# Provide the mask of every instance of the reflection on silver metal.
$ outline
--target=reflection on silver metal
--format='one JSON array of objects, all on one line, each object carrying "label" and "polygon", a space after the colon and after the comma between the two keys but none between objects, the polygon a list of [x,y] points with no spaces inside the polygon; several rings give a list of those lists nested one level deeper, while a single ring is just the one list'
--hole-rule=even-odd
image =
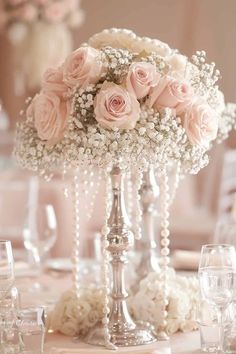
[{"label": "reflection on silver metal", "polygon": [[[117,346],[134,346],[152,343],[152,342],[157,341],[152,327],[146,323],[140,323],[136,324],[132,319],[128,311],[126,300],[128,294],[125,287],[124,266],[128,263],[126,255],[127,251],[134,245],[134,237],[129,227],[129,223],[125,208],[123,182],[123,172],[119,167],[115,166],[111,172],[111,176],[113,196],[113,200],[110,217],[109,218],[108,223],[110,230],[108,237],[109,244],[108,249],[111,255],[111,261],[113,277],[113,286],[111,296],[112,302],[109,320],[109,330],[111,337],[111,342]],[[92,329],[86,339],[86,343],[97,345],[104,345],[104,333],[101,325]]]},{"label": "reflection on silver metal", "polygon": [[137,270],[139,281],[145,277],[151,272],[159,272],[160,268],[158,263],[157,246],[155,239],[155,228],[154,223],[156,211],[156,202],[159,195],[159,188],[156,182],[154,168],[150,167],[148,171],[143,173],[143,180],[140,192],[143,215],[142,218],[143,222],[142,233],[142,255],[140,263]]}]

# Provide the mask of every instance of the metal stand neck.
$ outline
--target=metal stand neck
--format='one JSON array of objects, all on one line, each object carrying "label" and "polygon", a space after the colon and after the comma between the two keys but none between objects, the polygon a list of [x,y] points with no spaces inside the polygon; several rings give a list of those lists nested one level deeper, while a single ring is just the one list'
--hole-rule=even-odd
[{"label": "metal stand neck", "polygon": [[[122,171],[119,167],[115,166],[112,170],[110,175],[111,179],[113,196],[113,201],[110,216],[108,222],[110,231],[107,237],[109,243],[108,250],[111,256],[111,261],[113,280],[113,284],[111,296],[112,302],[109,320],[109,330],[111,337],[111,342],[117,346],[134,346],[152,343],[157,339],[152,332],[149,324],[136,324],[132,319],[128,310],[126,301],[128,294],[125,287],[124,267],[128,262],[126,255],[128,250],[133,247],[134,241],[134,237],[129,227],[128,219],[125,208],[123,184],[124,182],[124,176]],[[87,343],[98,345],[104,345],[104,340],[102,328],[97,326],[89,333],[86,339]]]}]

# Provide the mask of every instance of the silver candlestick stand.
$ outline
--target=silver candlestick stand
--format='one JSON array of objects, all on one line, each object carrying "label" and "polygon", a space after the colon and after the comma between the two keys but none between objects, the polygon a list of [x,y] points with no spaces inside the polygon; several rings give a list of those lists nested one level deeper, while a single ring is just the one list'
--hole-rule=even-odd
[{"label": "silver candlestick stand", "polygon": [[141,198],[142,214],[142,237],[141,241],[142,253],[141,260],[137,268],[138,282],[145,277],[151,272],[160,272],[160,268],[158,262],[157,248],[157,244],[155,238],[155,227],[154,223],[156,214],[157,213],[156,206],[156,202],[159,195],[160,194],[158,185],[157,185],[154,171],[154,167],[150,167],[147,172],[143,172],[143,179],[140,191]]},{"label": "silver candlestick stand", "polygon": [[[111,260],[113,283],[111,295],[112,300],[109,321],[109,332],[111,336],[111,342],[117,346],[134,346],[148,344],[156,341],[156,338],[149,323],[135,323],[130,316],[127,306],[126,300],[128,296],[125,285],[124,267],[128,262],[126,253],[134,245],[134,237],[129,227],[129,222],[125,208],[124,195],[124,175],[122,170],[118,166],[114,166],[110,174],[112,185],[113,201],[108,224],[110,231],[107,237],[109,243],[108,250],[111,256]],[[104,345],[104,331],[102,325],[94,327],[87,336],[86,341],[87,343],[95,345]]]}]

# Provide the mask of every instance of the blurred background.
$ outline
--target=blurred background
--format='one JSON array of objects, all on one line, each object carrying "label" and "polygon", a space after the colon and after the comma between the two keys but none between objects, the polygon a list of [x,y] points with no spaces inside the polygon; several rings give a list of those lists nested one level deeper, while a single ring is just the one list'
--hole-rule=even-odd
[{"label": "blurred background", "polygon": [[[214,61],[221,72],[222,78],[219,84],[221,89],[224,93],[226,102],[236,102],[235,77],[235,59],[236,51],[234,43],[236,36],[235,14],[236,10],[236,0],[223,0],[118,0],[82,0],[79,7],[83,13],[79,26],[71,30],[74,49],[94,34],[105,28],[115,27],[131,29],[139,35],[157,38],[188,56],[192,55],[197,50],[206,50],[208,62]],[[11,238],[20,248],[22,244],[22,235],[29,208],[35,201],[34,197],[36,193],[41,202],[53,205],[58,223],[57,239],[51,252],[55,256],[67,256],[71,253],[72,235],[72,207],[70,198],[64,199],[63,182],[60,173],[50,182],[37,180],[28,172],[20,170],[15,164],[11,156],[14,128],[26,97],[33,94],[37,91],[37,87],[16,90],[16,64],[21,58],[19,53],[15,49],[6,30],[2,29],[0,35],[0,99],[3,107],[0,123],[0,238]],[[212,242],[216,223],[224,212],[235,216],[236,201],[234,194],[236,190],[236,159],[235,155],[236,143],[234,131],[224,145],[215,147],[211,152],[211,160],[209,166],[200,172],[198,176],[191,176],[182,181],[178,190],[171,214],[172,222],[172,248],[198,250],[203,243]],[[95,198],[95,204],[92,217],[89,222],[82,218],[86,212],[81,209],[81,236],[85,240],[81,245],[81,252],[84,256],[89,254],[89,246],[100,230],[102,222],[102,200],[103,187],[101,182],[99,191]],[[66,38],[58,36],[58,42],[61,46]],[[31,48],[26,48],[25,53]]]}]

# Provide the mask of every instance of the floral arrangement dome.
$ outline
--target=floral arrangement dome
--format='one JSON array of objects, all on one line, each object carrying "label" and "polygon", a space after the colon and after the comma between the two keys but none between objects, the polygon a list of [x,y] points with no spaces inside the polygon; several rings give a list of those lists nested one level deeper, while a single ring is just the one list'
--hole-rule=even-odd
[{"label": "floral arrangement dome", "polygon": [[204,52],[198,52],[190,59],[169,48],[166,44],[158,41],[138,37],[130,30],[105,30],[105,31],[90,38],[88,42],[70,54],[59,67],[48,69],[43,76],[41,91],[32,99],[28,100],[29,105],[23,114],[24,120],[18,124],[16,156],[22,165],[34,170],[50,170],[53,165],[59,165],[64,161],[69,168],[90,163],[105,167],[118,159],[125,165],[146,168],[149,163],[157,165],[180,162],[183,172],[197,173],[208,161],[207,152],[215,139],[221,140],[232,126],[228,107],[225,107],[223,95],[216,84],[220,74],[214,63],[206,64]]}]

